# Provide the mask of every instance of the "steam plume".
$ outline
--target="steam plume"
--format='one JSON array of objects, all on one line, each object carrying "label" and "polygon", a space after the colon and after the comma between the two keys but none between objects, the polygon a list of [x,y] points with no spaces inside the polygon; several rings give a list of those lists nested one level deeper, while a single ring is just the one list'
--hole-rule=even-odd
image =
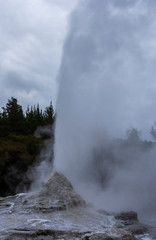
[{"label": "steam plume", "polygon": [[[65,43],[63,56],[58,78],[60,85],[57,103],[57,115],[56,134],[55,157],[55,167],[66,175],[78,188],[81,184],[80,191],[90,198],[96,195],[92,188],[97,191],[98,186],[90,183],[93,175],[94,167],[91,160],[94,149],[101,147],[107,149],[113,138],[123,137],[124,133],[129,127],[134,126],[142,130],[143,135],[147,137],[147,133],[154,120],[156,119],[155,105],[156,99],[155,90],[155,82],[156,70],[155,66],[156,58],[156,19],[155,15],[156,9],[156,4],[155,0],[107,0],[103,1],[97,0],[85,0],[80,3],[76,10],[72,13],[70,21],[70,30]],[[156,165],[153,157],[156,151],[150,150],[147,155],[140,152],[135,157],[131,155],[131,150],[130,148],[127,164],[115,167],[105,156],[106,169],[113,172],[112,177],[107,188],[103,192],[99,192],[99,198],[94,200],[99,204],[103,203],[106,208],[133,208],[145,209],[153,197],[151,207],[156,199],[152,183],[156,180],[152,170]],[[152,209],[156,210],[153,205]],[[142,200],[142,204],[138,203]],[[87,185],[86,189],[83,188]]]}]

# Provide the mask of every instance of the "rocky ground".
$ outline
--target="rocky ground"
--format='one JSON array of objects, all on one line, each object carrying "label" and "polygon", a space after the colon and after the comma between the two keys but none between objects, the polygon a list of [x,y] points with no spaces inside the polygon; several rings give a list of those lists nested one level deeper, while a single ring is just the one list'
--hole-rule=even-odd
[{"label": "rocky ground", "polygon": [[87,205],[83,199],[75,192],[70,182],[62,175],[56,172],[52,176],[47,183],[45,183],[40,191],[36,193],[20,194],[4,198],[0,198],[0,240],[27,240],[25,239],[46,240],[57,239],[61,240],[65,239],[72,240],[72,239],[79,240],[79,239],[86,240],[98,240],[102,239],[109,240],[116,240],[120,239],[127,240],[131,240],[140,239],[145,240],[156,239],[156,237],[152,236],[148,228],[142,224],[138,222],[138,218],[137,213],[133,212],[109,213],[104,210],[98,210]]}]

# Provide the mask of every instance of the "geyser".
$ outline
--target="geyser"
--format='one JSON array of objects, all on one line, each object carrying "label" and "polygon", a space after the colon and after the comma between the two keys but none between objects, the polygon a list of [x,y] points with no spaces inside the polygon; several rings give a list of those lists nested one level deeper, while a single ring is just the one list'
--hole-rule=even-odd
[{"label": "geyser", "polygon": [[[156,211],[154,203],[156,199],[155,188],[153,184],[156,180],[153,170],[156,166],[154,158],[155,150],[152,150],[145,154],[141,151],[133,156],[131,152],[132,148],[126,152],[127,160],[128,164],[115,165],[110,161],[108,161],[108,154],[106,154],[103,164],[105,168],[112,176],[106,188],[101,192],[95,183],[93,178],[96,170],[91,160],[93,151],[99,148],[103,148],[107,149],[113,139],[123,137],[127,129],[133,126],[142,130],[144,137],[146,136],[151,126],[156,119],[155,102],[156,102],[155,87],[155,82],[156,70],[155,66],[156,58],[156,0],[83,0],[78,6],[71,16],[70,21],[70,29],[64,45],[62,61],[58,76],[58,80],[60,85],[57,102],[57,116],[56,133],[55,156],[55,166],[57,170],[63,172],[82,193],[89,199],[110,209],[116,208],[141,210],[149,208],[149,204],[152,211]],[[122,158],[120,151],[116,150],[116,157]]]}]

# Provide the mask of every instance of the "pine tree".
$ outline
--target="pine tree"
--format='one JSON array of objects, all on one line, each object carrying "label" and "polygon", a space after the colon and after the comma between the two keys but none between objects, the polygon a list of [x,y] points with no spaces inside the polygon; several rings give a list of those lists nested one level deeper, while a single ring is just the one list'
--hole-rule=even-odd
[{"label": "pine tree", "polygon": [[53,124],[54,120],[54,110],[52,105],[52,101],[51,101],[49,106],[47,107],[46,108],[44,112],[44,118],[45,124]]},{"label": "pine tree", "polygon": [[1,136],[6,136],[10,133],[12,132],[17,133],[23,133],[24,129],[24,116],[22,106],[18,104],[17,99],[13,97],[10,98],[12,99],[8,99],[8,101],[6,105],[6,107],[2,107],[3,111],[3,112],[1,115],[1,126],[0,124],[1,132]]}]

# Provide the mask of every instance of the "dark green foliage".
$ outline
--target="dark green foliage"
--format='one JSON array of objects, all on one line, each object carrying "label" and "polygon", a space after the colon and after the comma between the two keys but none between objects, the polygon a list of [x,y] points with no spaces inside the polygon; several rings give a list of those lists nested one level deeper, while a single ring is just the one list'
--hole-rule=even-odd
[{"label": "dark green foliage", "polygon": [[6,107],[2,107],[3,112],[1,113],[0,114],[0,137],[5,137],[12,133],[28,135],[29,134],[33,134],[35,130],[36,130],[38,126],[43,126],[51,124],[53,124],[54,120],[54,112],[52,104],[50,101],[50,105],[46,108],[44,112],[40,109],[39,105],[38,103],[36,108],[36,106],[30,107],[28,106],[26,111],[24,114],[23,111],[22,106],[18,104],[17,99],[12,97],[8,102],[6,105]]},{"label": "dark green foliage", "polygon": [[24,118],[22,107],[23,106],[21,106],[17,103],[17,99],[16,99],[12,97],[10,101],[9,99],[7,105],[6,103],[6,108],[4,107],[2,108],[4,113],[5,113],[5,117],[10,121],[16,121],[18,122],[23,120]]},{"label": "dark green foliage", "polygon": [[[39,154],[40,148],[43,147],[43,140],[30,135],[26,136],[21,135],[23,136],[11,134],[6,138],[1,138],[0,141],[0,196],[4,196],[10,194],[14,194],[16,191],[16,189],[26,177],[26,173],[29,167],[30,167],[35,163],[37,154]],[[28,184],[25,183],[26,187],[28,187],[30,183]]]},{"label": "dark green foliage", "polygon": [[18,133],[22,131],[23,130],[24,116],[22,108],[17,102],[17,99],[16,99],[12,97],[10,101],[9,99],[8,102],[6,105],[6,107],[2,107],[3,111],[1,114],[0,123],[0,136],[5,136],[9,134],[10,132],[14,132]]},{"label": "dark green foliage", "polygon": [[52,124],[54,121],[54,112],[52,104],[52,102],[51,100],[49,107],[46,107],[46,108],[43,115],[44,117],[44,123],[47,124]]},{"label": "dark green foliage", "polygon": [[2,107],[2,111],[0,114],[0,196],[6,196],[11,194],[15,194],[17,190],[24,191],[23,185],[27,191],[30,186],[30,180],[27,176],[27,172],[31,167],[35,165],[38,160],[37,157],[44,146],[45,137],[35,137],[34,134],[35,131],[39,126],[52,125],[54,121],[54,114],[53,107],[51,102],[49,107],[46,107],[45,111],[40,110],[39,103],[37,106],[31,107],[28,106],[26,113],[23,112],[22,106],[18,104],[17,99],[12,97],[7,103],[5,107]]}]

